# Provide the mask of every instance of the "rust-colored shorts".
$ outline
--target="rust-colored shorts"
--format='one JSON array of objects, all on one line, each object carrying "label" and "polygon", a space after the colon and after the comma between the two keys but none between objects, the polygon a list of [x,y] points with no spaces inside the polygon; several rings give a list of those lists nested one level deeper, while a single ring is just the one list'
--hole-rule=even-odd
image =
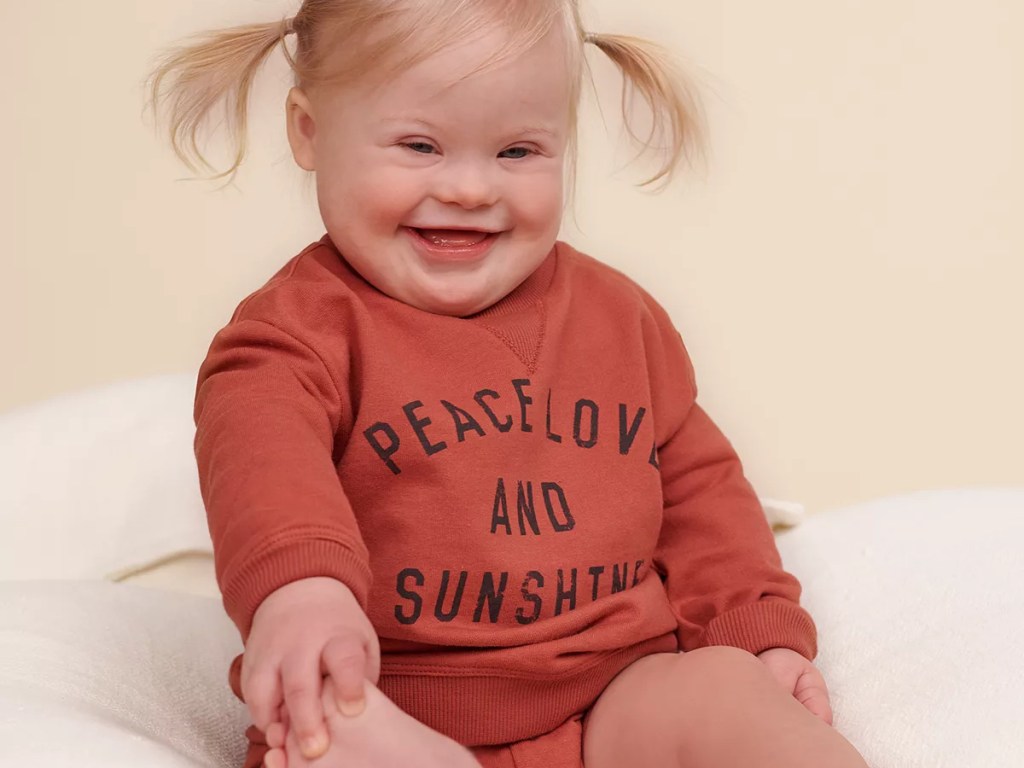
[{"label": "rust-colored shorts", "polygon": [[473,748],[472,752],[483,768],[583,768],[583,715],[577,715],[564,723],[553,731],[532,739],[502,746]]},{"label": "rust-colored shorts", "polygon": [[[583,768],[583,720],[586,714],[577,714],[550,732],[534,738],[511,744],[491,747],[478,747],[471,750],[483,768]],[[245,733],[250,745],[242,768],[262,768],[264,756],[268,750],[263,733],[254,726],[250,726]],[[229,673],[229,682],[236,696],[241,700],[240,676],[242,656],[238,655],[232,663]]]},{"label": "rust-colored shorts", "polygon": [[[564,723],[553,731],[532,739],[507,745],[475,748],[471,750],[483,768],[583,768],[582,754],[583,746],[582,715],[577,715]],[[261,768],[267,748],[261,732],[251,725],[246,734],[250,741],[250,746],[243,768]]]}]

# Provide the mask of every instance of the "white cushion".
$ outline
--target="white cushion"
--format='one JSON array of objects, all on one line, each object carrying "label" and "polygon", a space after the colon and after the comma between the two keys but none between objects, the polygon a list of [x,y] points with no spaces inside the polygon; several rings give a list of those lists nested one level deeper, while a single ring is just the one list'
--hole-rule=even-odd
[{"label": "white cushion", "polygon": [[[1024,604],[1016,590],[1022,573],[1015,553],[1024,536],[1024,489],[932,492],[892,498],[816,515],[778,539],[784,559],[805,585],[804,601],[819,625],[821,648],[818,664],[830,685],[838,728],[861,750],[873,768],[1011,768],[1024,765],[1024,662],[1017,646],[1024,627]],[[246,713],[227,688],[225,670],[240,644],[217,600],[102,582],[20,582],[0,584],[0,742],[3,764],[63,768],[177,767],[238,768],[243,755]]]},{"label": "white cushion", "polygon": [[831,689],[837,727],[859,748],[871,765],[880,768],[1010,768],[1024,765],[1024,657],[1019,646],[1024,630],[1020,548],[1024,539],[1024,489],[962,489],[926,492],[875,501],[817,515],[777,539],[785,564],[804,584],[804,602],[817,622],[820,635],[819,665]]},{"label": "white cushion", "polygon": [[245,707],[231,693],[227,680],[228,665],[242,646],[218,600],[107,582],[0,582],[0,731],[0,765],[40,768],[239,768],[247,746],[243,735],[248,723]]},{"label": "white cushion", "polygon": [[196,376],[183,374],[145,378],[60,397],[0,415],[0,523],[5,534],[0,542],[0,579],[101,578],[123,574],[186,551],[211,552],[211,548],[192,450],[192,400]]}]

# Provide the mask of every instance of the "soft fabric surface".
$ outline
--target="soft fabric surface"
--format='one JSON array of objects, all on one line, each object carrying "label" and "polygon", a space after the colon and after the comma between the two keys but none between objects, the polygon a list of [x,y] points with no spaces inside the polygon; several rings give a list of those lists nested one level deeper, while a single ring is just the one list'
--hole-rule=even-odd
[{"label": "soft fabric surface", "polygon": [[[1024,628],[1024,603],[1014,589],[1022,574],[1016,551],[1024,536],[1024,489],[940,491],[886,499],[814,516],[778,539],[783,558],[805,585],[805,603],[817,619],[821,636],[819,664],[831,687],[838,727],[865,754],[873,768],[1013,768],[1024,764],[1024,662],[1017,645]],[[226,667],[240,646],[217,600],[104,582],[53,582],[0,583],[0,742],[0,764],[49,768],[119,768],[123,766],[238,768],[246,713],[226,687]]]},{"label": "soft fabric surface", "polygon": [[227,668],[241,645],[218,600],[105,582],[0,582],[0,734],[0,765],[39,768],[182,768],[200,766],[238,768],[245,750],[246,711],[227,686]]},{"label": "soft fabric surface", "polygon": [[899,768],[1013,768],[1024,765],[1024,660],[1019,644],[1024,632],[1020,547],[1024,539],[1024,489],[961,489],[889,498],[817,515],[777,539],[785,564],[803,581],[805,602],[819,626],[821,648],[818,663],[830,685],[839,728],[855,743],[873,766]]},{"label": "soft fabric surface", "polygon": [[119,581],[138,585],[219,598],[221,594],[216,581],[214,562],[212,553],[178,556],[168,561],[139,572]]},{"label": "soft fabric surface", "polygon": [[136,380],[58,398],[0,415],[0,525],[5,533],[0,544],[0,579],[68,578],[77,579],[105,578],[146,566],[176,553],[211,549],[192,451],[193,428],[191,415],[194,375],[170,375]]}]

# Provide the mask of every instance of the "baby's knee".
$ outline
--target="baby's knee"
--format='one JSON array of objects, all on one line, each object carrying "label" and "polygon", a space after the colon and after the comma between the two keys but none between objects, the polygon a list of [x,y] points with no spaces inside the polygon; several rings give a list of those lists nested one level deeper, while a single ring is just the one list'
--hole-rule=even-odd
[{"label": "baby's knee", "polygon": [[766,668],[755,656],[743,650],[727,647],[708,647],[685,653],[657,654],[638,660],[617,677],[598,700],[587,719],[585,741],[592,754],[615,754],[623,759],[634,750],[640,748],[659,755],[659,759],[646,764],[675,764],[666,760],[684,745],[693,745],[721,733],[742,732],[745,720],[754,708],[748,705],[760,697],[757,692],[766,690],[766,681],[775,687]]},{"label": "baby's knee", "polygon": [[753,655],[738,648],[715,646],[698,649],[685,653],[657,654],[640,659],[629,667],[610,685],[601,698],[619,703],[630,702],[635,711],[644,713],[644,718],[660,712],[678,714],[696,707],[702,708],[714,702],[726,703],[773,682],[767,668]]},{"label": "baby's knee", "polygon": [[757,674],[764,670],[764,665],[756,656],[742,649],[728,646],[709,646],[678,654],[677,668],[685,671],[680,674],[715,676],[732,676],[746,674]]},{"label": "baby's knee", "polygon": [[724,646],[710,646],[679,654],[673,666],[672,675],[674,685],[686,689],[688,696],[719,698],[751,692],[774,682],[770,672],[756,656],[741,649]]},{"label": "baby's knee", "polygon": [[637,688],[654,706],[665,706],[675,713],[697,709],[721,707],[731,708],[740,700],[774,693],[777,686],[768,669],[753,655],[741,649],[722,646],[713,646],[677,654],[660,654],[637,663],[642,682]]}]

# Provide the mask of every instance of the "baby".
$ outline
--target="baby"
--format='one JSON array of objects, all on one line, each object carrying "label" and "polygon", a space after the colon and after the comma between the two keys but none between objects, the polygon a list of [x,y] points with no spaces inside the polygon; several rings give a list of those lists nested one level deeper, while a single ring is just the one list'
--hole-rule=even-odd
[{"label": "baby", "polygon": [[697,104],[658,48],[639,39],[585,32],[576,0],[306,0],[293,19],[221,31],[171,53],[153,75],[153,103],[167,108],[173,146],[187,163],[205,163],[195,136],[222,103],[239,147],[230,175],[244,159],[247,99],[255,75],[270,52],[283,43],[297,79],[286,100],[288,138],[296,164],[313,174],[325,232],[240,305],[214,340],[200,372],[195,406],[197,459],[225,606],[245,642],[229,678],[253,717],[246,767],[586,768],[696,766],[866,766],[833,727],[826,685],[814,665],[815,625],[799,604],[800,585],[781,565],[770,530],[732,447],[699,405],[690,357],[664,309],[627,277],[557,240],[573,168],[585,45],[596,46],[613,61],[650,108],[653,128],[643,144],[667,151],[652,181],[665,180],[699,142]]}]

